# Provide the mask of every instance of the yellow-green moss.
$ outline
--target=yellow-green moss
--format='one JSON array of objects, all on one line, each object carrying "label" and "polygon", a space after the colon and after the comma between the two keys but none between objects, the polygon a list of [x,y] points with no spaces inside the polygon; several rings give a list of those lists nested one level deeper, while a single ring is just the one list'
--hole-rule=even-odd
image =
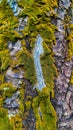
[{"label": "yellow-green moss", "polygon": [[[38,129],[43,130],[58,130],[56,128],[56,124],[57,118],[56,113],[50,101],[50,97],[49,92],[47,88],[44,88],[42,92],[39,92],[39,94],[35,99],[34,97],[33,103],[33,107],[36,119],[36,130],[40,130]],[[39,106],[40,108],[41,113],[42,111],[42,119],[39,113]]]},{"label": "yellow-green moss", "polygon": [[[18,20],[14,15],[12,11],[12,10],[8,4],[6,0],[2,0],[2,2],[0,4],[0,130],[22,130],[22,117],[18,117],[23,113],[24,110],[22,109],[24,109],[22,105],[23,104],[22,99],[23,101],[22,95],[25,96],[23,95],[25,94],[21,94],[20,103],[20,107],[19,116],[16,115],[14,121],[14,123],[9,120],[7,110],[3,108],[4,106],[4,102],[7,97],[10,98],[17,90],[17,88],[10,83],[5,82],[5,75],[6,71],[11,64],[12,64],[11,61],[10,56],[9,52],[10,53],[8,49],[8,41],[13,41],[13,42],[17,40],[18,38],[22,38],[19,34],[15,29],[17,26],[18,28]],[[15,66],[14,64],[13,66]],[[19,118],[21,119],[18,119]]]},{"label": "yellow-green moss", "polygon": [[[33,107],[36,118],[36,130],[56,130],[56,123],[57,119],[55,111],[50,101],[50,93],[54,98],[54,77],[58,76],[57,75],[57,71],[56,68],[54,64],[54,60],[52,52],[52,45],[55,44],[55,38],[54,33],[56,28],[55,26],[51,24],[50,17],[48,16],[53,16],[54,14],[54,8],[57,7],[57,1],[55,0],[54,1],[50,0],[32,0],[29,2],[28,2],[25,0],[23,1],[21,0],[19,3],[20,6],[23,7],[23,11],[20,13],[19,17],[24,17],[24,18],[28,16],[28,20],[27,25],[23,31],[24,38],[28,36],[28,38],[31,49],[32,51],[34,48],[34,46],[37,34],[40,34],[43,39],[43,43],[44,53],[41,57],[41,64],[43,75],[45,82],[45,83],[47,87],[45,88],[47,89],[42,92],[38,92],[38,96],[37,97],[33,99]],[[25,49],[23,52],[24,55],[23,56],[24,59],[19,61],[20,63],[24,64],[25,76],[28,80],[30,77],[30,81],[32,81],[33,79],[32,74],[30,74],[32,71],[31,66],[30,61],[29,59],[27,54],[26,56]],[[43,120],[42,122],[38,113],[38,105],[40,105],[41,110],[43,114]],[[21,55],[17,57],[22,57]],[[30,66],[28,66],[28,62],[30,65]],[[27,58],[28,59],[24,58],[27,56]],[[29,57],[31,57],[30,55],[29,53]],[[28,77],[27,74],[29,74]],[[25,62],[26,60],[26,64]],[[30,67],[30,69],[28,68]],[[27,70],[25,69],[29,69]],[[30,72],[28,73],[26,72]],[[32,77],[32,80],[31,79]]]},{"label": "yellow-green moss", "polygon": [[13,130],[22,130],[22,115],[21,117],[18,113],[17,115],[11,118],[10,121],[11,122],[13,126]]},{"label": "yellow-green moss", "polygon": [[[54,32],[55,30],[55,26],[51,24],[51,22],[49,16],[53,16],[54,14],[54,8],[57,7],[57,0],[33,0],[28,1],[26,0],[21,0],[18,2],[19,6],[23,8],[23,9],[19,16],[20,18],[21,16],[24,18],[28,16],[28,20],[27,25],[23,31],[22,30],[23,36],[23,37],[18,34],[14,29],[15,28],[18,26],[18,21],[16,17],[14,16],[12,11],[6,1],[7,0],[3,0],[3,1],[0,5],[1,12],[0,13],[0,19],[1,17],[0,24],[0,29],[1,33],[0,38],[0,62],[1,66],[0,70],[2,73],[2,70],[6,70],[9,65],[12,64],[11,67],[15,67],[16,63],[13,63],[10,61],[9,52],[7,49],[7,43],[9,40],[14,41],[18,39],[19,38],[26,38],[28,35],[29,44],[30,42],[31,51],[33,50],[37,34],[39,34],[42,36],[44,43],[43,42],[44,52],[45,52],[43,56],[41,56],[41,63],[43,74],[45,81],[47,87],[42,92],[38,92],[38,96],[34,98],[33,103],[33,107],[36,118],[36,130],[56,130],[56,114],[53,107],[52,106],[50,100],[50,91],[53,97],[54,93],[53,90],[53,86],[54,76],[57,74],[56,69],[54,65],[54,59],[53,59],[51,51],[52,51],[52,44],[56,43],[55,42]],[[33,58],[32,53],[27,50],[24,42],[22,43],[23,48],[22,50],[18,52],[16,56],[18,60],[17,63],[19,65],[23,68],[24,74],[24,78],[28,79],[32,84],[33,86],[37,82],[35,70]],[[1,85],[0,90],[2,91],[1,104],[2,105],[4,98],[9,97],[17,90],[13,88],[8,85],[5,85],[4,81],[1,77]],[[8,128],[7,126],[7,130],[20,130],[22,129],[22,114],[21,115],[21,117],[20,114],[11,119],[12,125],[13,123],[13,129],[10,127]],[[23,113],[24,106],[23,105],[24,95],[22,91],[24,89],[20,90],[20,105],[19,110]],[[40,107],[43,115],[43,119],[42,122],[38,113],[38,103]],[[30,108],[30,100],[25,103],[28,111]],[[9,89],[5,90],[3,88],[9,87]],[[5,130],[4,126],[1,130]],[[26,112],[25,115],[27,115]]]},{"label": "yellow-green moss", "polygon": [[16,17],[14,17],[13,13],[6,1],[7,0],[3,0],[0,4],[0,46],[2,43],[4,47],[5,45],[5,44],[8,40],[12,40],[13,41],[18,37],[20,36],[17,36],[17,32],[15,35],[15,31],[14,28],[17,27],[18,24],[17,23],[18,21]]},{"label": "yellow-green moss", "polygon": [[[50,19],[48,16],[49,11],[53,10],[54,11],[53,7],[54,8],[57,7],[57,1],[55,0],[53,2],[49,0],[43,0],[45,1],[41,0],[41,1],[32,0],[29,2],[28,2],[25,0],[25,2],[21,2],[23,1],[21,0],[20,3],[23,3],[25,8],[23,10],[20,14],[20,16],[25,17],[29,16],[28,17],[28,20],[27,25],[23,31],[24,36],[31,36],[29,37],[30,41],[30,46],[33,47],[32,43],[33,44],[36,43],[32,41],[35,41],[36,37],[37,34],[40,33],[43,39],[47,41],[48,45],[51,43],[52,43],[52,40],[55,44],[54,30],[55,32],[55,26],[51,24]],[[36,8],[31,8],[34,7]]]},{"label": "yellow-green moss", "polygon": [[20,87],[20,91],[19,89],[20,93],[19,99],[20,99],[19,112],[22,116],[24,112],[24,95],[25,93],[23,88],[21,89]]},{"label": "yellow-green moss", "polygon": [[43,74],[44,80],[46,85],[51,92],[53,92],[54,84],[54,79],[57,75],[57,70],[54,63],[55,63],[52,52],[51,51],[48,47],[49,46],[44,43],[43,44],[44,49],[44,53],[41,57],[41,63]]},{"label": "yellow-green moss", "polygon": [[7,50],[2,50],[4,51],[0,51],[0,56],[1,66],[0,67],[1,71],[4,70],[6,70],[9,65],[10,59],[9,51]]},{"label": "yellow-green moss", "polygon": [[69,54],[68,58],[71,59],[73,56],[73,24],[70,24],[70,33],[68,37],[67,36],[68,44],[68,56]]},{"label": "yellow-green moss", "polygon": [[2,94],[1,93],[1,98],[2,96],[3,100],[7,97],[11,97],[14,92],[16,92],[17,88],[13,87],[11,83],[5,83],[5,82],[0,85],[0,90]]},{"label": "yellow-green moss", "polygon": [[0,108],[0,130],[14,130],[13,127],[13,126],[8,118],[7,114],[8,116],[7,111],[8,110],[3,109],[5,108]]},{"label": "yellow-green moss", "polygon": [[73,72],[72,70],[71,80],[70,78],[70,83],[73,84]]},{"label": "yellow-green moss", "polygon": [[23,67],[25,74],[24,72],[24,77],[29,80],[32,84],[33,86],[36,82],[36,75],[34,65],[34,61],[30,52],[24,47],[21,51],[19,51],[17,55],[18,59],[19,65],[23,66]]},{"label": "yellow-green moss", "polygon": [[30,110],[31,102],[32,101],[27,101],[26,100],[25,105],[27,111]]}]

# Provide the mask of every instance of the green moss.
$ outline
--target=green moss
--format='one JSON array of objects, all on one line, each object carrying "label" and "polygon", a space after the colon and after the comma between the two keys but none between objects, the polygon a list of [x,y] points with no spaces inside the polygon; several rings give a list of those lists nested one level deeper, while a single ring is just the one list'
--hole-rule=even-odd
[{"label": "green moss", "polygon": [[13,13],[6,1],[7,0],[3,0],[1,4],[0,2],[0,44],[3,44],[5,47],[5,43],[9,40],[15,41],[14,40],[16,39],[17,35],[15,35],[14,27],[15,28],[16,28],[18,24],[17,23],[18,21],[16,17],[14,17]]},{"label": "green moss", "polygon": [[25,48],[24,47],[22,51],[21,49],[20,53],[19,51],[17,55],[19,61],[19,65],[23,66],[24,72],[25,72],[24,77],[29,80],[32,84],[33,86],[36,82],[36,75],[34,65],[34,61],[30,52]]},{"label": "green moss", "polygon": [[0,75],[0,86],[4,81],[4,75]]},{"label": "green moss", "polygon": [[[20,128],[16,126],[16,129],[15,127],[15,123],[14,123],[10,121],[12,120],[9,120],[7,110],[6,110],[2,107],[4,107],[4,102],[7,97],[10,98],[17,90],[17,88],[10,83],[6,83],[5,80],[5,74],[7,69],[11,64],[10,54],[8,53],[10,53],[8,49],[7,43],[9,42],[7,41],[13,41],[13,42],[17,40],[19,37],[19,39],[23,38],[19,35],[19,33],[14,29],[18,27],[18,20],[14,15],[12,11],[12,8],[11,10],[9,5],[8,5],[6,0],[2,0],[2,2],[0,4],[0,130],[22,130],[22,117],[20,121],[21,124],[19,124]],[[23,113],[23,106],[21,106],[23,104],[22,100],[22,96],[20,99],[20,109],[22,112],[19,113],[21,114]],[[15,122],[15,120],[13,121]],[[16,125],[18,125],[17,123]]]},{"label": "green moss", "polygon": [[17,115],[11,118],[10,120],[13,125],[13,130],[22,130],[22,118],[20,114],[17,114]]},{"label": "green moss", "polygon": [[2,44],[4,43],[0,42],[0,51],[7,49],[7,47],[6,43]]},{"label": "green moss", "polygon": [[54,79],[57,75],[57,70],[54,64],[55,62],[53,58],[53,54],[52,54],[50,49],[48,48],[48,44],[47,46],[44,42],[43,45],[44,49],[44,53],[41,57],[41,63],[43,74],[43,75],[45,82],[46,86],[50,89],[51,92],[54,86]]},{"label": "green moss", "polygon": [[[54,64],[55,62],[53,58],[53,54],[51,50],[45,42],[43,42],[44,52],[43,56],[42,54],[41,57],[41,63],[43,74],[43,75],[45,82],[46,86],[45,89],[44,87],[42,91],[38,91],[38,95],[37,97],[33,99],[33,107],[36,118],[36,129],[39,130],[39,129],[42,130],[56,130],[56,126],[57,118],[56,113],[50,101],[50,97],[51,95],[53,99],[54,95],[54,79],[57,75],[57,71],[55,66]],[[39,106],[42,113],[42,120],[38,111],[39,108]]]},{"label": "green moss", "polygon": [[[23,39],[28,37],[28,40],[30,44],[30,51],[32,51],[34,47],[36,39],[36,37],[39,33],[42,37],[44,42],[43,44],[44,50],[44,55],[41,56],[41,63],[43,74],[45,81],[47,87],[41,92],[38,91],[38,96],[34,98],[33,103],[33,107],[36,118],[36,130],[56,130],[56,114],[53,107],[52,106],[50,100],[50,91],[52,95],[53,98],[53,89],[54,85],[53,84],[54,78],[57,74],[52,53],[52,44],[56,43],[55,42],[54,32],[56,28],[55,27],[55,26],[51,24],[50,18],[49,16],[53,17],[54,15],[54,8],[57,7],[57,0],[32,0],[29,1],[25,0],[21,0],[18,2],[19,6],[23,8],[23,9],[19,16],[20,17],[26,18],[28,15],[28,21],[27,25],[23,31],[22,30],[23,36],[23,37],[19,35],[19,33],[14,30],[18,25],[18,19],[14,16],[12,11],[6,1],[7,0],[3,0],[3,1],[0,5],[1,12],[0,13],[0,19],[1,17],[0,24],[0,33],[1,31],[0,40],[0,65],[1,63],[0,71],[2,75],[0,82],[1,83],[0,90],[2,94],[0,95],[1,97],[0,104],[3,105],[3,102],[6,97],[11,97],[12,95],[16,90],[16,89],[12,87],[13,86],[9,84],[5,84],[3,77],[4,73],[3,72],[4,69],[6,71],[9,65],[11,65],[11,67],[15,67],[17,63],[22,69],[23,67],[24,74],[24,78],[28,79],[32,84],[34,86],[35,83],[37,82],[35,70],[33,57],[31,53],[27,48],[26,50],[26,43],[23,42],[22,45],[23,49],[17,53],[16,58],[17,56],[17,62],[16,60],[13,64],[10,60],[9,52],[7,49],[7,42],[10,41],[14,41],[18,39],[18,38]],[[2,121],[2,125],[6,120],[6,124],[5,126],[3,125],[1,130],[5,130],[5,128],[8,130],[21,130],[22,124],[22,117],[18,117],[24,112],[24,103],[23,105],[24,95],[23,90],[24,89],[20,90],[20,105],[19,110],[20,112],[18,116],[14,117],[11,121],[13,125],[13,127],[12,128],[11,123],[8,127],[9,122],[10,123],[7,117],[5,114],[4,121]],[[27,111],[30,109],[30,103],[29,97],[27,102],[25,102],[25,103]],[[42,121],[38,112],[38,105],[39,105],[43,115],[43,119]],[[4,90],[4,88],[7,88],[8,86],[8,89]],[[27,115],[27,112],[24,114]],[[14,126],[16,125],[17,127]]]},{"label": "green moss", "polygon": [[2,108],[0,108],[0,130],[14,130],[12,125],[9,120],[7,114],[7,110],[6,110]]},{"label": "green moss", "polygon": [[6,70],[9,65],[10,55],[9,56],[9,51],[7,50],[3,50],[5,51],[0,51],[0,55],[1,65],[1,70]]},{"label": "green moss", "polygon": [[73,72],[72,70],[71,80],[70,78],[70,83],[73,84]]},{"label": "green moss", "polygon": [[31,1],[23,0],[25,1],[21,0],[20,0],[18,4],[19,6],[24,8],[24,4],[25,6],[25,7],[30,5],[35,1],[33,0],[29,0]]},{"label": "green moss", "polygon": [[23,87],[22,89],[20,88],[19,92],[20,90],[20,96],[19,97],[20,101],[19,112],[23,117],[24,109],[24,92],[25,94]]},{"label": "green moss", "polygon": [[5,83],[5,82],[1,84],[0,87],[0,92],[2,93],[1,96],[3,99],[3,100],[7,97],[11,97],[14,92],[16,92],[17,88],[13,87],[11,83]]},{"label": "green moss", "polygon": [[[36,43],[32,41],[35,41],[36,37],[36,36],[38,33],[41,34],[42,38],[46,41],[47,41],[48,45],[53,42],[54,44],[55,42],[54,32],[55,30],[55,26],[51,24],[50,19],[48,16],[48,12],[52,10],[54,11],[53,9],[56,5],[57,7],[57,1],[55,0],[53,2],[49,0],[45,1],[45,0],[44,1],[40,0],[42,1],[31,0],[31,2],[30,2],[31,4],[27,4],[30,3],[25,1],[24,3],[25,3],[24,5],[25,7],[21,13],[20,16],[25,17],[29,16],[28,17],[28,21],[27,25],[24,30],[23,32],[24,36],[31,36],[29,37],[30,41],[30,45],[32,48],[33,50],[33,46],[32,44]],[[22,1],[19,2],[23,3]],[[31,8],[34,7],[36,8]]]},{"label": "green moss", "polygon": [[44,25],[43,23],[38,25],[37,26],[37,27],[39,31],[39,32],[44,40],[45,41],[47,41],[49,47],[51,43],[51,47],[53,42],[55,43],[55,36],[54,35],[55,27],[49,23],[48,27],[46,23]]},{"label": "green moss", "polygon": [[70,33],[68,37],[67,36],[68,44],[68,58],[71,59],[72,59],[73,53],[73,24],[71,24],[70,27]]},{"label": "green moss", "polygon": [[[54,64],[54,60],[52,52],[52,45],[55,44],[55,38],[54,33],[56,28],[55,26],[51,24],[50,18],[49,16],[53,17],[54,15],[54,8],[57,7],[57,1],[55,0],[54,1],[50,0],[32,0],[29,2],[25,1],[27,0],[22,1],[22,0],[20,2],[20,6],[23,7],[23,11],[21,12],[19,16],[23,17],[27,17],[28,15],[28,20],[27,25],[23,31],[24,38],[28,36],[28,40],[30,44],[31,50],[33,50],[36,39],[37,34],[40,34],[43,39],[44,55],[41,56],[41,64],[43,73],[44,81],[45,79],[46,88],[47,89],[42,92],[38,92],[38,96],[37,97],[33,99],[33,107],[36,118],[36,130],[56,130],[56,123],[57,119],[55,111],[50,101],[50,92],[53,98],[54,96],[54,77],[58,76],[57,75],[57,71],[56,68]],[[24,50],[22,53],[23,54],[17,57],[21,57],[19,59],[19,64],[20,64],[24,66],[25,73],[25,77],[31,81],[33,84],[34,77],[31,75],[35,75],[32,72],[32,68],[33,64],[32,59],[30,62],[29,58],[30,60],[32,56],[30,56],[30,54]],[[39,105],[43,114],[43,121],[41,121],[41,119],[38,113],[38,105]],[[27,101],[27,106],[30,106],[28,102]],[[35,81],[34,84],[36,83]],[[31,65],[32,63],[32,67]]]},{"label": "green moss", "polygon": [[64,22],[65,36],[67,40],[67,47],[68,45],[67,51],[68,53],[67,60],[72,60],[73,54],[73,26],[72,19],[73,15],[72,10],[73,6],[73,2],[72,1],[70,7],[67,11],[67,15],[65,17]]},{"label": "green moss", "polygon": [[31,105],[31,101],[26,101],[25,103],[26,111],[30,110]]},{"label": "green moss", "polygon": [[[56,122],[57,120],[56,113],[49,99],[50,96],[49,93],[48,89],[44,88],[42,92],[39,92],[39,93],[38,97],[34,98],[33,103],[33,107],[36,118],[36,130],[40,130],[38,129],[43,130],[56,130]],[[39,112],[39,106],[40,108],[41,113],[42,111],[42,119]]]}]

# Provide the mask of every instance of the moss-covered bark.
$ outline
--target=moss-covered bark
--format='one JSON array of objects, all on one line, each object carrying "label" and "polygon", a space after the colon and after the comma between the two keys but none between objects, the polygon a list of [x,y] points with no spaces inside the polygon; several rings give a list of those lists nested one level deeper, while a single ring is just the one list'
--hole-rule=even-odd
[{"label": "moss-covered bark", "polygon": [[[33,51],[36,40],[37,35],[40,34],[43,39],[43,43],[44,53],[41,57],[41,64],[43,75],[46,85],[46,89],[43,89],[42,92],[41,92],[37,90],[37,96],[32,100],[32,104],[29,101],[25,102],[25,104],[27,108],[27,110],[30,109],[30,105],[32,105],[35,115],[36,119],[36,130],[56,130],[56,123],[57,119],[55,111],[50,101],[50,94],[51,94],[53,98],[54,94],[54,90],[53,92],[54,86],[54,79],[57,75],[57,71],[55,66],[54,64],[54,60],[52,50],[53,44],[55,44],[55,38],[54,33],[56,29],[56,27],[52,24],[51,23],[51,18],[56,16],[55,15],[54,9],[57,7],[57,0],[40,0],[42,1],[36,0],[29,0],[31,1],[24,0],[20,0],[18,3],[19,6],[23,8],[23,9],[17,18],[13,15],[13,13],[8,4],[6,1],[7,0],[3,0],[1,4],[0,5],[1,12],[0,14],[1,18],[0,23],[1,27],[0,28],[1,33],[0,38],[0,62],[1,66],[0,68],[1,76],[3,76],[9,66],[13,66],[13,68],[15,67],[16,63],[12,65],[12,63],[10,59],[9,52],[7,46],[7,42],[9,41],[13,41],[14,43],[17,39],[21,39],[22,41],[22,48],[16,55],[17,60],[18,64],[23,70],[25,72],[24,74],[24,78],[25,78],[31,82],[31,83],[33,87],[36,83],[37,82],[35,70],[33,56]],[[27,25],[22,32],[23,35],[21,36],[20,37],[19,33],[14,30],[18,25],[18,20],[20,17],[24,18],[28,17],[28,20]],[[2,78],[1,83],[1,91],[4,94],[3,97],[8,96],[12,96],[10,95],[15,91],[17,91],[11,87],[6,92],[4,91],[2,91],[3,88],[2,87],[5,83],[5,79],[4,78],[4,82]],[[22,123],[21,123],[22,120],[20,115],[18,115],[10,121],[13,123],[11,124],[15,125],[15,123],[14,122],[14,121],[18,122],[16,121],[20,122],[20,127],[22,127]],[[20,104],[21,116],[23,111],[23,104],[22,106],[23,100],[23,94],[22,90],[20,90],[21,94],[21,100]],[[39,106],[42,113],[42,121],[38,111],[38,110]],[[16,129],[14,125],[13,130],[18,130],[18,124],[16,124],[17,125]],[[27,40],[29,44],[29,49],[27,46],[27,42],[26,42]],[[12,130],[12,128],[9,128],[9,130]],[[0,103],[3,103],[3,99],[2,102]]]}]

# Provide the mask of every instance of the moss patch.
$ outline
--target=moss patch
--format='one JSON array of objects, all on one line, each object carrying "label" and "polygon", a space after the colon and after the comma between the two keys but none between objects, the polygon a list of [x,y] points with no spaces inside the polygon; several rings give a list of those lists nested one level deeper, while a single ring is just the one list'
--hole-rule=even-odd
[{"label": "moss patch", "polygon": [[[34,97],[33,103],[33,107],[36,119],[36,130],[40,130],[38,129],[43,130],[57,130],[56,127],[56,122],[57,120],[56,113],[50,101],[49,96],[50,98],[49,92],[47,88],[44,88],[42,92],[39,92],[39,94],[35,99]],[[42,118],[40,115],[39,110],[39,106],[40,107],[40,111],[42,114]]]},{"label": "moss patch", "polygon": [[53,90],[54,84],[54,79],[57,75],[57,70],[54,64],[55,62],[53,57],[53,53],[52,55],[50,48],[49,50],[48,44],[47,46],[44,42],[43,45],[44,49],[44,53],[41,57],[41,63],[43,74],[43,75],[45,82],[46,85],[50,91],[51,92],[55,91]]},{"label": "moss patch", "polygon": [[24,72],[25,72],[24,77],[29,80],[32,84],[33,86],[36,82],[36,75],[34,65],[34,61],[30,52],[24,47],[19,53],[18,51],[17,58],[18,56],[18,61],[20,66],[23,66]]},{"label": "moss patch", "polygon": [[7,111],[5,109],[1,108],[0,109],[0,130],[14,130],[12,125],[9,119],[8,120]]}]

